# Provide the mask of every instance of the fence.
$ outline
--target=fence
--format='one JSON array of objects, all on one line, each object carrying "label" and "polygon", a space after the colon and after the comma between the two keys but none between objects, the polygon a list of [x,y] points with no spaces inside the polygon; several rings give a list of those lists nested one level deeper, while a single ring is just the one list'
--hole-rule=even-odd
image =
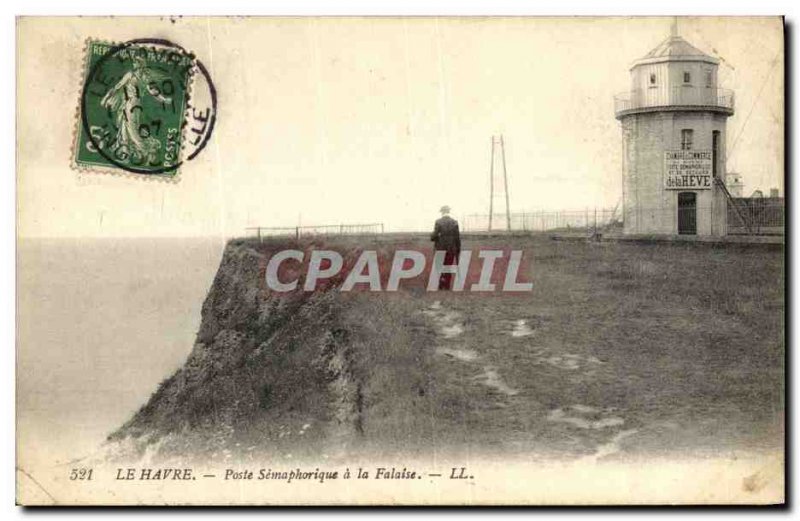
[{"label": "fence", "polygon": [[[683,201],[679,198],[675,206],[654,207],[632,206],[624,215],[624,233],[639,234],[654,234],[705,235],[719,236],[730,235],[784,235],[785,210],[783,200],[733,198],[720,205],[698,205],[695,198],[688,198]],[[686,191],[687,196],[693,194]]]},{"label": "fence", "polygon": [[299,238],[302,236],[329,236],[352,235],[375,235],[384,233],[384,227],[383,223],[372,223],[368,224],[350,224],[328,225],[284,227],[250,227],[246,228],[249,237],[256,237],[260,240],[266,237],[290,237]]},{"label": "fence", "polygon": [[462,218],[461,230],[469,232],[510,231],[535,232],[557,231],[572,232],[583,232],[590,233],[612,227],[622,227],[620,212],[616,209],[586,209],[584,210],[562,211],[543,211],[514,213],[510,214],[510,229],[505,215],[500,214],[492,216],[490,228],[488,214],[476,214],[468,215]]},{"label": "fence", "polygon": [[[707,235],[776,235],[784,233],[785,215],[784,198],[735,198],[725,206],[707,207],[693,204],[661,207],[633,207],[624,215],[626,233],[694,234]],[[461,217],[461,230],[467,232],[548,232],[598,234],[623,233],[623,217],[621,208],[563,211],[541,211],[510,214],[510,228],[504,214],[494,215],[489,227],[489,214],[474,214]]]},{"label": "fence", "polygon": [[728,89],[680,85],[671,87],[659,87],[651,89],[639,89],[619,94],[614,97],[615,111],[618,117],[634,111],[670,106],[699,106],[716,108],[733,113],[735,99],[733,91]]},{"label": "fence", "polygon": [[[688,208],[634,208],[624,217],[630,220],[627,230],[635,233],[639,228],[643,233],[656,230],[668,234],[677,233],[722,234],[739,235],[743,234],[764,235],[784,234],[785,220],[785,202],[783,198],[733,198],[722,211],[728,214],[723,222],[719,208],[692,207]],[[502,214],[496,214],[490,219],[488,214],[471,214],[462,217],[460,223],[462,232],[550,232],[573,233],[614,233],[623,231],[623,217],[621,208],[611,208],[562,211],[541,211],[512,213],[509,220]],[[247,227],[248,236],[262,239],[268,237],[282,237],[364,235],[384,234],[384,223],[371,223],[285,227]]]},{"label": "fence", "polygon": [[[783,198],[733,198],[727,214],[727,234],[750,234],[771,235],[784,233],[785,219],[785,202]],[[736,205],[735,209],[732,204]]]}]

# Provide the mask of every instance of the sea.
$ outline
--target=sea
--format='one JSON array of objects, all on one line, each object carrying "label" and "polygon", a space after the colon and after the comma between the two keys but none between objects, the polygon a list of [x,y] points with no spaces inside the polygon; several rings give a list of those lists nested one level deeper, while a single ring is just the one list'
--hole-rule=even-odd
[{"label": "sea", "polygon": [[19,239],[17,246],[16,387],[17,465],[42,466],[64,465],[95,453],[106,438],[142,406],[161,381],[178,369],[188,356],[201,320],[201,306],[214,278],[224,247],[224,240],[217,238],[133,238],[115,239],[62,238],[56,239]]}]

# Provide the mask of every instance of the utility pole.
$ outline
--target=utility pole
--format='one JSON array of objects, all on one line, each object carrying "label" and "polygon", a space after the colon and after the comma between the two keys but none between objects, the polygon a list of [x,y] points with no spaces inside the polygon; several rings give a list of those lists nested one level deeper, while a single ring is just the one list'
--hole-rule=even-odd
[{"label": "utility pole", "polygon": [[[510,197],[508,187],[508,180],[505,155],[504,146],[504,139],[501,134],[498,139],[492,135],[491,142],[490,167],[490,194],[489,217],[489,231],[492,230],[494,218],[494,203],[495,197],[500,196],[504,199],[507,231],[511,231]],[[499,156],[502,172],[502,179],[495,175],[495,163],[497,155]],[[495,147],[499,146],[499,154],[495,154]]]},{"label": "utility pole", "polygon": [[510,206],[509,199],[508,181],[506,167],[503,135],[500,136],[500,141],[502,160],[504,183],[503,181],[505,195],[506,211],[507,229],[510,233],[511,229]]},{"label": "utility pole", "polygon": [[493,135],[491,138],[491,146],[490,169],[490,198],[489,217],[489,221],[488,230],[492,232],[493,213],[494,191],[494,147],[495,141]]}]

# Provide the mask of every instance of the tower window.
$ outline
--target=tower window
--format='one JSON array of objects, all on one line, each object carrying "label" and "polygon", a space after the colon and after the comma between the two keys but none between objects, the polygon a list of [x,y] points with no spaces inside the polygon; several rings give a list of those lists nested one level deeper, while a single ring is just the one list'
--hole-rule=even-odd
[{"label": "tower window", "polygon": [[705,79],[706,87],[711,87],[712,85],[712,79],[713,79],[711,70],[706,70],[705,73]]},{"label": "tower window", "polygon": [[681,129],[681,150],[691,150],[693,141],[693,129]]},{"label": "tower window", "polygon": [[683,74],[683,79],[684,83],[691,83],[691,76],[690,72],[686,71]]},{"label": "tower window", "polygon": [[656,83],[656,75],[652,73],[651,73],[649,77],[650,86],[651,85],[655,85]]}]

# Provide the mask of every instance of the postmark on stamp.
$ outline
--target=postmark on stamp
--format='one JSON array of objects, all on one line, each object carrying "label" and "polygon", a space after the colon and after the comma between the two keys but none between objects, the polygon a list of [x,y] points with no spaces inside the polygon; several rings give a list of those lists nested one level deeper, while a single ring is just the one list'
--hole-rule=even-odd
[{"label": "postmark on stamp", "polygon": [[139,39],[117,44],[96,40],[88,40],[85,72],[82,87],[73,160],[77,169],[105,172],[121,172],[143,176],[175,179],[182,163],[194,159],[203,149],[210,139],[216,119],[216,92],[207,70],[195,56],[178,45],[162,39]]}]

